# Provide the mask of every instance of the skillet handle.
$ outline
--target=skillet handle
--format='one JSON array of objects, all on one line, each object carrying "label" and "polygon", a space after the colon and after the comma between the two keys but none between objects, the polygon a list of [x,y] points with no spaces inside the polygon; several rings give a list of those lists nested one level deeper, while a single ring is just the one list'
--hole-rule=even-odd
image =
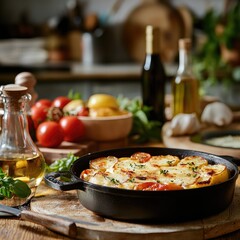
[{"label": "skillet handle", "polygon": [[84,190],[83,185],[83,183],[84,182],[75,180],[76,181],[65,182],[60,180],[59,181],[60,177],[71,178],[71,173],[67,171],[64,171],[60,172],[53,172],[45,175],[44,179],[46,184],[52,188],[58,190],[67,191],[71,190],[78,189]]}]

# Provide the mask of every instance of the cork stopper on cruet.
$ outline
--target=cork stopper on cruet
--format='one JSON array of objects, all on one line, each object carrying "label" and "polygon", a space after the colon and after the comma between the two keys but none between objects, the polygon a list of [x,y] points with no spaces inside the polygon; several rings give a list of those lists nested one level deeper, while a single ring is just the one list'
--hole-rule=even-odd
[{"label": "cork stopper on cruet", "polygon": [[19,109],[19,105],[18,101],[20,100],[22,96],[26,95],[28,91],[28,88],[23,86],[21,86],[14,84],[11,84],[3,86],[2,91],[3,96],[8,97],[10,100],[11,104],[15,106],[16,109]]}]

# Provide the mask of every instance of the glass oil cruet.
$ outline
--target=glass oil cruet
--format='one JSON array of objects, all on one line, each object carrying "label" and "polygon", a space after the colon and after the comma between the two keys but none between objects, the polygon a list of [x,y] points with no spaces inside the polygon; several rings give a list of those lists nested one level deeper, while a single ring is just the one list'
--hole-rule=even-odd
[{"label": "glass oil cruet", "polygon": [[[0,139],[0,166],[5,173],[9,176],[27,183],[31,190],[31,197],[33,196],[45,173],[45,161],[43,156],[33,141],[29,133],[27,116],[28,104],[31,99],[31,95],[27,93],[27,87],[21,86],[14,84],[10,84],[1,87],[0,92],[0,97],[3,104],[3,110],[2,125]],[[27,200],[15,197],[14,199],[4,200],[6,205],[19,205],[25,202]]]}]

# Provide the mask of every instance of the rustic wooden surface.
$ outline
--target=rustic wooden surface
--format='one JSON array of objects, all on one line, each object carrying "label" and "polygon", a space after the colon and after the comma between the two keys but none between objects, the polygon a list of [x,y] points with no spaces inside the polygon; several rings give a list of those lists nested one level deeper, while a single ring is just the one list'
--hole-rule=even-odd
[{"label": "rustic wooden surface", "polygon": [[70,152],[74,154],[76,156],[81,156],[90,152],[98,150],[97,149],[97,145],[95,142],[91,141],[82,141],[79,143],[75,143],[65,142],[65,141],[58,147],[54,148],[50,148],[42,147],[38,145],[39,150],[43,153],[45,160],[48,164],[49,164],[55,161],[55,160],[63,158],[67,156]]},{"label": "rustic wooden surface", "polygon": [[[240,158],[240,149],[223,148],[219,147],[202,144],[193,142],[190,135],[178,136],[172,136],[170,137],[166,135],[166,132],[170,125],[169,121],[168,123],[167,123],[163,126],[162,135],[163,142],[166,147],[173,148],[189,149],[194,150],[206,152],[218,155],[225,155],[232,156],[238,158]],[[234,123],[224,128],[223,128],[211,126],[212,127],[206,127],[201,130],[201,133],[212,131],[230,130],[237,129],[235,130],[240,130],[240,123]]]},{"label": "rustic wooden surface", "polygon": [[[72,239],[53,232],[42,226],[25,221],[20,220],[14,217],[2,217],[0,220],[0,239],[23,240],[43,239],[44,240],[54,240],[61,239],[63,240]],[[193,223],[189,223],[184,226],[188,226],[188,231],[195,231],[194,237],[184,238],[187,239],[197,239],[198,235],[203,239],[209,238],[218,235],[220,236],[212,239],[216,240],[240,240],[240,230],[233,231],[236,229],[240,229],[238,214],[239,214],[239,202],[238,206],[234,205],[229,208],[229,212],[224,212],[220,214],[225,221],[226,221],[226,215],[228,219],[234,215],[236,219],[230,218],[233,220],[232,225],[228,229],[231,233],[224,234],[226,226],[226,222],[222,221],[222,225],[218,215],[218,222],[215,221],[216,215],[208,220],[213,222],[208,229],[204,229],[200,230],[198,226],[195,225],[189,229],[189,224],[199,224],[199,220]],[[106,229],[106,235],[103,237],[103,228],[101,228],[102,239],[106,240],[109,239],[116,239],[109,237],[111,233],[110,230],[116,226],[117,222],[113,221],[111,226],[109,221],[93,214],[89,211],[83,208],[78,201],[73,190],[70,192],[65,192],[63,197],[58,191],[59,198],[58,201],[58,208],[66,206],[61,204],[65,201],[64,203],[71,206],[66,208],[72,215],[74,209],[79,215],[79,212],[85,212],[86,216],[92,216],[91,221],[104,225],[109,224],[112,228]],[[85,225],[77,224],[79,231],[79,239],[97,239],[96,235],[100,232],[95,231],[86,238],[85,235],[92,232],[87,228],[91,228]],[[34,204],[37,204],[37,198],[43,202],[47,194],[51,198],[53,203],[57,200],[51,194],[57,194],[48,188],[41,192],[41,188],[39,188],[37,197],[32,204],[32,208],[34,208]],[[170,226],[167,226],[166,230],[166,234],[162,233],[162,237],[155,237],[160,233],[144,233],[142,228],[141,231],[141,239],[154,239],[154,237],[159,240],[163,239],[165,240],[168,235],[167,231],[170,231]],[[123,239],[140,239],[139,236],[127,233],[128,237],[126,237],[125,233],[116,233]],[[161,143],[150,144],[155,147],[163,147],[165,146]],[[237,191],[238,195],[240,185],[238,179]],[[172,239],[179,239],[177,233]],[[172,233],[176,232],[172,225]],[[184,230],[179,234],[185,234]],[[48,200],[48,204],[53,205]],[[206,224],[203,220],[202,225]],[[150,231],[150,226],[147,230]],[[71,203],[74,202],[75,206]],[[150,146],[148,144],[144,146]],[[66,194],[69,197],[65,197]],[[47,209],[46,213],[49,213]],[[130,232],[131,228],[128,229]],[[123,229],[123,224],[121,229]]]},{"label": "rustic wooden surface", "polygon": [[48,214],[55,214],[72,218],[78,220],[83,220],[90,223],[95,223],[95,226],[77,223],[78,229],[78,239],[102,239],[106,240],[114,239],[119,240],[123,238],[140,239],[152,239],[150,240],[159,239],[169,240],[176,239],[180,240],[191,239],[208,239],[226,234],[240,229],[240,213],[239,209],[240,203],[240,177],[238,178],[234,199],[229,208],[219,214],[206,218],[194,221],[174,224],[141,224],[129,223],[107,219],[92,213],[81,205],[75,191],[63,192],[54,190],[43,184],[39,188],[35,197],[31,203],[31,209],[36,212]]},{"label": "rustic wooden surface", "polygon": [[98,142],[86,140],[82,141],[78,143],[63,142],[59,147],[54,148],[50,148],[42,147],[38,145],[39,149],[43,154],[46,162],[48,163],[46,164],[50,164],[56,160],[66,157],[70,152],[74,154],[76,156],[81,156],[90,152],[104,150],[106,150],[110,148],[117,148],[126,147],[128,144],[128,140],[129,139],[125,138],[123,139],[119,139],[114,141],[106,142]]}]

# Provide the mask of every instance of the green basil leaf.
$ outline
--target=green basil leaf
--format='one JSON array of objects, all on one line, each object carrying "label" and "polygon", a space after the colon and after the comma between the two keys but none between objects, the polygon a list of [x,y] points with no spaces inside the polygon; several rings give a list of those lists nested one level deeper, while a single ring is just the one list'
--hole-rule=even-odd
[{"label": "green basil leaf", "polygon": [[13,184],[13,193],[17,195],[17,196],[21,198],[25,198],[29,196],[30,196],[31,192],[31,190],[28,185],[24,182],[19,180],[15,180]]}]

